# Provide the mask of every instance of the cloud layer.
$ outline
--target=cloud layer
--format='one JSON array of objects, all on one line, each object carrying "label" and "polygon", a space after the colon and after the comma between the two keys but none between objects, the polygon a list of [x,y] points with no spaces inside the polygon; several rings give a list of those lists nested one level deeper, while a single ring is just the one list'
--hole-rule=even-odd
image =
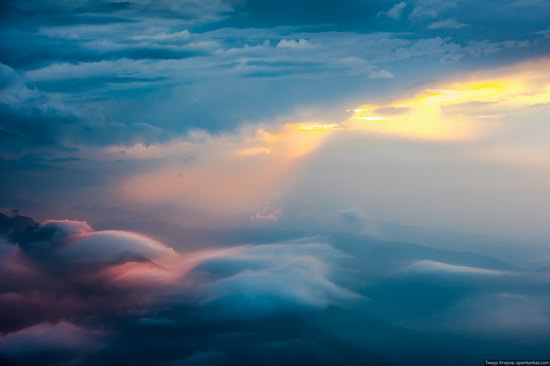
[{"label": "cloud layer", "polygon": [[7,360],[19,360],[31,362],[42,355],[62,360],[80,355],[87,350],[96,350],[105,340],[103,335],[114,322],[138,316],[147,317],[165,309],[183,309],[187,312],[199,312],[201,318],[210,314],[204,322],[278,316],[328,307],[341,302],[359,300],[360,296],[334,283],[332,279],[332,266],[342,254],[328,245],[311,238],[290,242],[257,246],[246,245],[223,249],[212,249],[196,252],[178,253],[159,242],[140,234],[124,231],[94,231],[85,221],[49,220],[40,225],[23,216],[1,214],[0,227],[5,240],[1,245],[2,278],[9,279],[1,283],[0,307],[7,316],[1,321],[0,355]]},{"label": "cloud layer", "polygon": [[[83,221],[51,220],[38,224],[29,218],[12,213],[0,215],[0,257],[2,273],[0,284],[0,309],[5,315],[0,323],[0,359],[7,363],[31,364],[40,360],[52,364],[84,364],[134,362],[165,365],[171,362],[229,364],[260,362],[268,357],[277,363],[302,362],[306,358],[326,365],[343,358],[350,364],[363,364],[366,359],[377,364],[408,362],[422,365],[426,357],[438,357],[470,346],[472,352],[455,360],[457,365],[477,359],[484,346],[499,352],[492,342],[508,347],[510,354],[535,353],[543,346],[548,335],[548,271],[531,272],[517,269],[501,261],[468,253],[455,253],[416,245],[381,242],[364,233],[309,237],[276,243],[231,245],[222,242],[197,251],[185,250],[184,242],[179,252],[147,236],[129,231],[96,231]],[[439,344],[442,354],[415,344],[418,338]],[[343,215],[356,221],[357,210],[348,210]],[[458,344],[455,340],[457,333],[463,338]],[[521,343],[515,336],[521,331]]]}]

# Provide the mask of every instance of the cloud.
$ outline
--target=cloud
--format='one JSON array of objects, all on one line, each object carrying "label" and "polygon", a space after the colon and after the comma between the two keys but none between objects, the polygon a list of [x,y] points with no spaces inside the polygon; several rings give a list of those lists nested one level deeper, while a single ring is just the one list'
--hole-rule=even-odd
[{"label": "cloud", "polygon": [[253,315],[277,312],[295,308],[324,308],[337,302],[358,299],[358,295],[337,285],[330,280],[332,263],[344,255],[327,244],[313,242],[305,237],[300,241],[254,246],[245,246],[226,254],[205,260],[193,270],[197,272],[208,272],[219,278],[205,285],[205,295],[204,304],[212,304],[218,308],[217,312],[244,315]]},{"label": "cloud", "polygon": [[[161,157],[164,164],[155,164],[150,170],[141,172],[122,181],[118,187],[121,194],[135,202],[152,202],[161,203],[168,202],[201,210],[207,209],[212,213],[221,213],[233,215],[244,215],[248,220],[255,211],[265,218],[276,219],[280,214],[275,211],[261,212],[262,208],[257,204],[272,199],[269,193],[276,185],[280,190],[287,184],[290,174],[301,160],[316,150],[335,126],[330,124],[309,123],[305,122],[285,125],[276,129],[251,127],[242,129],[239,134],[231,134],[214,136],[206,133],[195,134],[202,139],[199,144],[184,139],[167,144],[145,146],[141,144],[125,150],[125,155],[145,159]],[[201,162],[184,167],[181,163],[181,155],[190,154]],[[116,148],[108,150],[117,158],[121,149]],[[242,179],[245,175],[251,177],[244,184]],[[198,185],[202,187],[200,192],[191,188]],[[150,186],[163,187],[157,190],[151,190]]]},{"label": "cloud", "polygon": [[98,332],[94,332],[75,325],[65,321],[61,321],[53,324],[46,322],[41,323],[15,331],[6,333],[0,336],[0,360],[7,362],[13,362],[29,364],[44,362],[45,359],[49,359],[60,364],[67,362],[73,362],[77,359],[81,360],[87,355],[97,349],[99,345],[97,341]]},{"label": "cloud", "polygon": [[[84,221],[49,220],[39,224],[28,218],[14,214],[0,215],[0,234],[8,241],[0,243],[0,266],[2,277],[10,281],[0,281],[0,311],[8,315],[0,323],[0,331],[9,332],[0,337],[0,355],[33,357],[34,353],[25,352],[31,347],[37,353],[45,352],[50,355],[87,347],[105,337],[96,330],[88,330],[91,318],[92,329],[111,324],[113,318],[133,318],[135,313],[145,316],[167,309],[182,309],[199,315],[201,321],[221,321],[228,318],[271,317],[325,308],[357,300],[360,296],[336,283],[338,262],[347,256],[316,238],[307,238],[274,244],[237,246],[228,248],[208,249],[182,254],[177,253],[165,245],[143,235],[126,231],[96,231]],[[159,324],[179,324],[173,320]]]},{"label": "cloud", "polygon": [[0,138],[4,149],[28,145],[46,145],[58,142],[63,130],[76,123],[80,117],[76,109],[72,108],[50,98],[39,90],[27,87],[22,78],[13,69],[6,65],[0,63],[0,113],[2,117],[0,124]]},{"label": "cloud", "polygon": [[465,27],[469,25],[462,23],[461,23],[453,19],[448,19],[439,21],[433,23],[428,26],[429,29],[460,29]]},{"label": "cloud", "polygon": [[[15,213],[0,215],[0,304],[0,311],[5,315],[0,322],[0,361],[22,364],[45,363],[120,364],[123,360],[152,364],[188,363],[243,364],[246,360],[258,363],[268,358],[282,364],[315,359],[317,364],[345,359],[349,365],[361,365],[368,359],[379,365],[387,364],[377,358],[399,351],[407,359],[423,360],[433,356],[433,351],[403,345],[419,337],[423,343],[434,338],[430,331],[435,329],[437,341],[457,351],[469,345],[469,337],[457,345],[449,335],[449,328],[463,335],[483,336],[508,342],[513,350],[532,350],[513,343],[519,322],[506,320],[508,316],[525,320],[537,333],[524,339],[535,342],[538,336],[547,334],[547,325],[545,273],[518,272],[513,276],[503,275],[510,268],[496,260],[467,253],[455,253],[411,244],[385,243],[352,233],[311,236],[276,243],[235,245],[221,240],[215,246],[190,252],[176,253],[165,244],[131,231],[97,231],[84,221],[48,220],[41,224]],[[341,211],[340,217],[351,225],[363,225],[368,216],[358,208]],[[185,235],[175,235],[181,246],[185,249]],[[509,293],[511,297],[496,295],[485,300],[483,295]],[[488,331],[493,325],[504,334]],[[411,271],[430,276],[411,276]],[[40,246],[41,256],[31,250]],[[315,349],[330,349],[319,355]],[[485,313],[490,308],[498,310],[492,314]],[[525,325],[520,334],[529,334]]]},{"label": "cloud", "polygon": [[433,140],[448,140],[471,139],[481,134],[481,129],[487,125],[486,120],[501,120],[518,113],[527,113],[530,109],[547,104],[550,100],[550,95],[547,90],[550,81],[544,71],[550,62],[546,58],[532,62],[522,63],[485,72],[482,77],[479,73],[470,76],[468,81],[458,81],[432,88],[405,100],[384,105],[364,105],[355,109],[351,120],[356,120],[358,128],[367,131],[411,138]]},{"label": "cloud", "polygon": [[288,48],[301,49],[305,49],[314,47],[313,43],[305,39],[300,39],[296,40],[292,39],[283,39],[278,42],[277,47],[280,48]]},{"label": "cloud", "polygon": [[[154,16],[165,17],[179,17],[198,24],[205,22],[218,21],[223,19],[225,13],[230,13],[232,9],[228,2],[221,0],[184,0],[180,1],[166,0],[152,1],[154,0],[132,0],[123,2],[107,0],[98,2],[90,0],[84,0],[77,3],[64,0],[49,0],[47,1],[28,1],[23,4],[12,4],[10,7],[12,11],[18,11],[27,14],[30,18],[37,17],[42,12],[49,9],[53,16],[59,17],[63,15],[74,14],[79,15],[86,14],[94,16],[109,12],[126,14],[128,16],[138,17],[145,11]],[[76,20],[69,17],[69,20]]]},{"label": "cloud", "polygon": [[[123,231],[94,231],[86,222],[65,220],[49,220],[40,225],[27,218],[15,215],[11,217],[2,215],[1,230],[10,240],[16,242],[33,263],[31,270],[44,271],[50,275],[62,274],[81,279],[95,285],[93,277],[119,279],[120,270],[124,269],[124,277],[131,271],[148,270],[158,265],[158,272],[170,271],[174,272],[170,286],[185,286],[176,278],[192,273],[211,273],[214,279],[196,285],[204,291],[205,303],[216,299],[233,297],[256,298],[271,298],[276,306],[279,298],[282,303],[292,303],[323,307],[335,300],[354,298],[354,294],[336,285],[329,279],[333,263],[344,255],[325,243],[318,242],[313,238],[305,238],[301,240],[260,246],[243,246],[227,249],[199,251],[183,257],[161,243],[140,234]],[[8,251],[7,261],[15,260]],[[295,288],[285,286],[290,282],[296,284]],[[145,291],[157,292],[151,288]],[[271,285],[261,285],[262,281]]]},{"label": "cloud", "polygon": [[[320,5],[307,2],[267,4],[259,2],[231,3],[220,1],[209,1],[199,4],[194,1],[153,3],[144,1],[128,2],[78,2],[79,6],[58,1],[6,5],[15,20],[4,24],[0,46],[5,62],[18,76],[17,87],[2,92],[20,99],[20,106],[6,101],[1,110],[3,124],[0,129],[3,140],[2,149],[21,153],[23,147],[56,153],[59,148],[131,144],[136,141],[148,144],[180,137],[196,127],[213,133],[231,130],[246,122],[271,121],[294,114],[296,110],[317,108],[336,95],[339,101],[351,98],[358,87],[353,80],[364,77],[373,79],[373,85],[390,83],[395,69],[405,78],[413,74],[405,63],[421,59],[427,62],[456,62],[473,57],[487,57],[513,48],[544,49],[534,41],[525,43],[514,36],[505,41],[497,40],[481,31],[478,36],[464,39],[462,34],[450,38],[432,37],[433,32],[406,35],[401,28],[391,34],[378,26],[389,23],[383,20],[368,21],[382,7],[382,3],[363,4],[354,0],[348,0],[343,10],[329,3]],[[297,15],[293,25],[248,26],[247,20],[254,14],[263,19],[288,14],[285,4]],[[345,31],[339,28],[347,22],[346,13],[361,18],[361,28]],[[475,24],[454,14],[445,14],[442,25]],[[401,9],[397,14],[403,14],[413,2],[399,2],[391,9]],[[430,8],[444,6],[439,2],[428,4],[414,1],[414,6]],[[231,94],[239,93],[238,98],[228,98],[228,90],[217,86],[232,83]],[[302,18],[318,25],[319,29],[299,25]],[[326,15],[310,15],[310,5]],[[204,22],[218,22],[202,28],[196,25]],[[328,25],[333,19],[338,21],[335,30]],[[39,16],[47,8],[51,17]],[[334,78],[340,78],[335,89]]]},{"label": "cloud", "polygon": [[171,41],[178,41],[187,40],[191,38],[191,33],[187,30],[184,30],[172,33],[163,32],[154,34],[144,35],[139,35],[134,37],[134,39],[139,40],[148,40]]},{"label": "cloud", "polygon": [[339,217],[346,225],[347,230],[351,229],[361,233],[375,236],[379,236],[380,234],[379,230],[374,220],[361,209],[356,207],[354,207],[349,209],[340,211],[339,213]]},{"label": "cloud", "polygon": [[547,291],[537,292],[528,292],[518,289],[518,291],[499,291],[484,293],[465,299],[444,313],[441,326],[451,327],[465,333],[474,334],[484,337],[497,338],[500,342],[510,338],[521,338],[524,342],[534,344],[543,344],[545,339],[550,336],[550,316],[546,310],[550,302]]},{"label": "cloud", "polygon": [[76,145],[101,145],[115,142],[166,139],[169,134],[161,128],[145,123],[124,123],[105,120],[104,116],[98,113],[85,113],[82,109],[68,104],[41,91],[37,88],[28,86],[24,78],[8,66],[0,64],[0,114],[3,118],[0,122],[0,141],[2,141],[0,152],[9,152],[34,151],[42,149],[57,151]]},{"label": "cloud", "polygon": [[384,69],[380,69],[382,70],[377,70],[372,72],[369,74],[369,78],[375,79],[380,78],[393,78],[395,75],[389,71]]},{"label": "cloud", "polygon": [[173,250],[154,240],[136,233],[121,231],[95,231],[85,222],[65,220],[50,220],[41,225],[28,218],[16,215],[0,215],[0,234],[16,245],[2,245],[8,248],[0,257],[5,272],[12,280],[0,283],[0,308],[11,315],[0,323],[0,329],[27,325],[45,321],[57,322],[70,318],[78,319],[84,315],[97,317],[108,316],[119,310],[123,311],[131,306],[144,306],[155,302],[155,298],[167,292],[177,283],[180,273],[169,266],[177,264],[179,257]]},{"label": "cloud", "polygon": [[451,264],[443,262],[428,260],[420,260],[422,261],[417,261],[409,265],[406,269],[406,271],[419,272],[437,272],[453,274],[476,275],[499,276],[512,274],[509,272],[499,270],[475,267]]},{"label": "cloud", "polygon": [[145,236],[129,232],[119,231],[94,231],[86,222],[66,220],[47,220],[41,225],[33,224],[27,226],[24,233],[16,237],[22,250],[36,260],[49,260],[54,261],[56,266],[62,267],[84,265],[97,266],[101,267],[136,261],[158,261],[170,257],[175,256],[175,252],[156,241]]},{"label": "cloud", "polygon": [[407,3],[403,1],[394,5],[388,10],[384,12],[380,12],[377,16],[385,16],[391,19],[398,20],[401,18],[403,12],[407,5]]},{"label": "cloud", "polygon": [[281,216],[283,212],[281,208],[272,209],[270,203],[265,203],[260,205],[257,210],[255,214],[251,218],[252,221],[260,221],[277,222]]},{"label": "cloud", "polygon": [[[533,33],[547,28],[548,8],[542,0],[521,2],[416,0],[406,1],[231,0],[25,1],[2,2],[0,14],[0,94],[0,195],[39,198],[56,207],[77,204],[141,205],[147,214],[168,206],[192,206],[187,217],[207,216],[209,226],[222,213],[225,221],[245,223],[247,228],[235,232],[215,227],[215,248],[178,253],[169,247],[188,248],[186,234],[173,235],[168,243],[128,230],[98,230],[84,221],[50,220],[41,224],[18,216],[9,217],[0,248],[0,329],[5,349],[29,348],[57,349],[48,337],[63,348],[64,338],[100,337],[107,345],[84,364],[176,364],[181,363],[272,364],[386,364],[370,356],[374,351],[405,358],[413,353],[398,341],[413,339],[410,348],[432,345],[420,364],[473,350],[464,343],[452,344],[453,352],[443,351],[447,332],[463,329],[448,327],[431,339],[422,327],[430,328],[434,316],[484,291],[515,294],[487,300],[513,303],[513,311],[500,304],[500,318],[487,324],[505,325],[508,317],[521,320],[521,311],[536,315],[526,324],[548,326],[545,294],[548,286],[545,274],[510,276],[497,274],[508,270],[463,255],[380,241],[365,234],[375,232],[372,218],[356,207],[337,213],[340,232],[330,233],[337,208],[364,205],[377,219],[389,214],[429,225],[496,227],[510,231],[545,225],[544,203],[534,201],[548,181],[544,174],[512,174],[532,184],[519,199],[510,173],[477,164],[479,140],[471,139],[444,145],[441,140],[463,136],[463,121],[501,127],[498,115],[532,110],[521,118],[523,127],[540,118],[538,141],[546,142],[544,113],[535,116],[547,103],[544,82],[513,82],[495,88],[465,83],[442,83],[436,88],[392,102],[383,94],[425,85],[427,81],[477,65],[476,58],[489,68],[508,60],[546,53],[548,39]],[[257,246],[255,237],[298,237],[314,226],[327,237]],[[504,166],[510,158],[546,162],[544,143],[538,152],[524,156],[510,149],[491,149]],[[303,201],[314,202],[315,213],[297,221],[289,205],[301,206]],[[496,205],[507,207],[505,222],[477,209]],[[372,101],[347,122],[343,111],[364,98]],[[476,303],[453,315],[457,323],[475,313]],[[391,276],[393,270],[407,268],[423,276]],[[167,219],[192,225],[181,214],[162,212]],[[503,95],[470,95],[476,88],[488,93],[502,87]],[[533,141],[526,130],[505,137]],[[457,186],[477,198],[466,201],[456,194]],[[526,355],[530,351],[501,344],[507,352]],[[434,30],[467,29],[444,36],[437,37]],[[448,210],[453,200],[469,214]],[[295,232],[277,231],[291,221]],[[246,123],[254,124],[251,133],[239,132]],[[455,103],[441,100],[466,93]],[[501,326],[504,333],[514,334],[513,326]],[[450,234],[437,237],[447,246]],[[28,363],[49,363],[46,356]],[[134,224],[141,231],[154,224]],[[256,206],[269,200],[273,205]]]},{"label": "cloud", "polygon": [[447,12],[457,7],[457,2],[450,2],[435,0],[416,0],[413,9],[410,15],[410,20],[428,19],[432,19],[443,13]]}]

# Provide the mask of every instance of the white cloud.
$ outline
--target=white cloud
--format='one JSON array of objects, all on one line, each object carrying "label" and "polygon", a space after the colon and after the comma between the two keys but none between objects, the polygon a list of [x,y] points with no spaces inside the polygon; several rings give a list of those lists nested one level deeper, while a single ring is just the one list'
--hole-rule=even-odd
[{"label": "white cloud", "polygon": [[314,45],[311,41],[304,39],[300,39],[296,40],[292,39],[283,39],[278,42],[277,47],[280,48],[288,48],[301,49],[305,49],[314,47]]},{"label": "white cloud", "polygon": [[406,2],[403,1],[398,3],[391,7],[388,11],[379,13],[378,16],[385,16],[392,19],[397,20],[401,18],[403,10],[405,9],[407,5]]},{"label": "white cloud", "polygon": [[439,272],[459,274],[487,275],[492,276],[496,276],[507,275],[511,272],[485,268],[451,264],[443,262],[428,260],[421,260],[413,263],[407,267],[407,270],[417,272]]},{"label": "white cloud", "polygon": [[[44,225],[44,230],[48,231],[53,230],[53,236],[49,248],[56,259],[67,265],[84,264],[111,265],[132,260],[140,261],[147,260],[157,260],[169,257],[175,256],[175,252],[161,243],[143,235],[131,232],[110,230],[106,231],[94,231],[86,222],[66,220],[49,220]],[[29,249],[33,250],[34,243]],[[44,244],[39,245],[44,248]]]},{"label": "white cloud", "polygon": [[327,244],[316,242],[315,238],[304,238],[300,240],[276,244],[236,247],[231,252],[223,251],[203,261],[195,268],[195,272],[206,272],[222,277],[205,285],[203,289],[205,297],[204,304],[223,304],[223,312],[238,313],[264,313],[283,308],[307,307],[322,308],[340,301],[358,299],[358,295],[334,283],[331,279],[334,263],[346,256]]},{"label": "white cloud", "polygon": [[457,7],[457,1],[424,0],[416,0],[412,11],[410,14],[410,19],[414,20],[427,19],[432,19],[437,18],[441,14],[449,10]]},{"label": "white cloud", "polygon": [[380,69],[372,72],[369,74],[369,78],[375,79],[378,78],[393,78],[395,75],[389,71],[384,69]]},{"label": "white cloud", "polygon": [[429,29],[460,29],[465,27],[469,25],[462,23],[461,23],[453,19],[447,19],[445,20],[438,21],[433,23],[428,26]]},{"label": "white cloud", "polygon": [[143,35],[139,35],[132,38],[139,40],[157,40],[161,41],[174,40],[187,40],[191,38],[191,33],[185,29],[181,31],[172,33],[164,32],[153,34]]}]

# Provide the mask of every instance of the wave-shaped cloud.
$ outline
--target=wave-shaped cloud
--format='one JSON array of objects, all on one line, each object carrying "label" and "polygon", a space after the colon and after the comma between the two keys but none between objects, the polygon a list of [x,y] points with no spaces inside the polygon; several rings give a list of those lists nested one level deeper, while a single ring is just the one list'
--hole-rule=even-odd
[{"label": "wave-shaped cloud", "polygon": [[498,276],[511,275],[511,272],[499,270],[476,267],[450,264],[442,262],[427,260],[421,260],[413,263],[406,268],[406,271],[417,272],[426,272],[428,273],[433,272],[448,273],[450,274],[477,275]]},{"label": "wave-shaped cloud", "polygon": [[330,278],[331,261],[344,255],[325,243],[317,243],[314,238],[308,238],[301,241],[278,244],[269,244],[257,246],[244,246],[228,255],[218,256],[205,260],[195,268],[195,272],[206,272],[217,278],[205,285],[205,297],[202,303],[222,305],[224,310],[230,309],[232,313],[260,314],[283,308],[323,308],[335,302],[346,300],[357,299],[358,295],[335,284]]},{"label": "wave-shaped cloud", "polygon": [[0,215],[0,233],[8,240],[0,243],[0,262],[3,274],[11,281],[0,281],[0,310],[7,315],[0,324],[0,331],[9,332],[0,338],[0,356],[18,357],[25,352],[14,352],[29,347],[43,349],[53,342],[59,352],[64,351],[64,342],[41,340],[54,334],[53,339],[73,338],[81,341],[67,342],[67,348],[90,347],[97,337],[85,336],[84,328],[96,328],[109,323],[108,319],[130,316],[136,312],[146,314],[183,304],[200,311],[214,310],[219,317],[265,316],[308,309],[324,308],[336,303],[360,298],[356,294],[336,284],[331,276],[334,262],[345,255],[314,237],[283,243],[254,246],[246,245],[181,254],[160,242],[141,234],[125,231],[95,231],[87,222],[66,220],[49,220],[39,224],[30,219],[15,215]]}]

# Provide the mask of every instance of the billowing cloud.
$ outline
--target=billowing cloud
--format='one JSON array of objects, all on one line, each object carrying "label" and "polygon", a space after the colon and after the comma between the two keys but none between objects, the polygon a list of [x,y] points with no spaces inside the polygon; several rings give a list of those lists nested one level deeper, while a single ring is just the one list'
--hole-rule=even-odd
[{"label": "billowing cloud", "polygon": [[[78,264],[92,264],[102,265],[117,264],[129,261],[140,261],[144,260],[155,261],[160,261],[164,258],[174,256],[174,251],[167,248],[162,244],[144,236],[137,234],[118,231],[93,231],[87,223],[65,220],[49,220],[44,223],[40,230],[53,232],[51,247],[45,249],[50,252],[55,251],[55,256],[59,259]],[[45,247],[41,243],[31,242],[21,247],[32,252],[34,246]]]},{"label": "billowing cloud", "polygon": [[301,241],[267,245],[244,247],[221,257],[216,257],[203,261],[194,271],[205,271],[215,276],[224,276],[206,285],[206,298],[202,301],[206,304],[213,304],[220,309],[215,312],[222,313],[226,312],[247,315],[269,313],[286,308],[324,308],[338,301],[358,299],[357,295],[333,283],[330,279],[330,264],[343,254],[323,243],[309,243],[307,239]]},{"label": "billowing cloud", "polygon": [[4,330],[19,326],[28,326],[45,321],[56,322],[85,315],[99,317],[134,306],[150,304],[171,285],[177,282],[179,274],[167,267],[178,260],[178,256],[173,250],[154,240],[139,234],[121,231],[95,231],[85,222],[52,220],[39,224],[28,218],[15,215],[0,215],[1,234],[14,244],[2,243],[3,251],[0,257],[5,273],[11,280],[1,283],[0,307],[11,316],[2,320],[0,327]]},{"label": "billowing cloud", "polygon": [[6,332],[0,338],[0,356],[9,359],[34,359],[44,354],[54,358],[72,357],[78,352],[95,349],[96,341],[103,338],[102,326],[115,317],[133,317],[134,312],[144,315],[179,306],[190,307],[189,311],[216,312],[211,318],[273,316],[312,309],[323,309],[336,304],[360,299],[359,295],[334,283],[334,267],[345,255],[315,238],[259,246],[247,245],[179,254],[161,243],[140,234],[124,231],[95,231],[85,221],[49,220],[41,224],[16,214],[2,215],[0,219],[1,234],[10,242],[1,242],[0,260],[3,272],[11,281],[0,281],[0,308],[4,314],[11,314],[0,323],[0,330]]}]

